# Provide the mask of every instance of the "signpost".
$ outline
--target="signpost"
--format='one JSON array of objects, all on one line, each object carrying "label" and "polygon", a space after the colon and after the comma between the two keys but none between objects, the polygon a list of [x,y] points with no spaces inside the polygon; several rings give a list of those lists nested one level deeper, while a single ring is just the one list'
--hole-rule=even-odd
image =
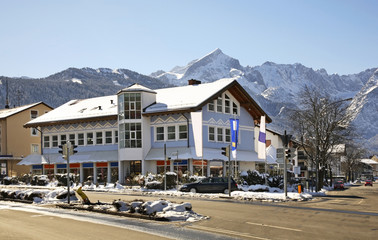
[{"label": "signpost", "polygon": [[277,148],[276,151],[276,159],[277,163],[282,163],[283,165],[284,161],[284,148]]}]

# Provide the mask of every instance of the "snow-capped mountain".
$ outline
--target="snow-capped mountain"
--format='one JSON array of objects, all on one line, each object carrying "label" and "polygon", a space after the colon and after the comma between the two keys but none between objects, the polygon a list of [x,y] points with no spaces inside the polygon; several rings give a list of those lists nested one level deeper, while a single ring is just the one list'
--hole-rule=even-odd
[{"label": "snow-capped mountain", "polygon": [[358,130],[359,135],[369,140],[368,141],[369,148],[378,148],[378,125],[377,121],[378,117],[378,69],[377,69],[362,89],[357,93],[348,109],[352,116],[352,120],[355,126]]},{"label": "snow-capped mountain", "polygon": [[[223,78],[235,78],[251,95],[269,115],[274,120],[270,127],[277,130],[288,127],[287,116],[287,109],[296,108],[297,96],[304,86],[313,87],[334,97],[342,99],[347,98],[354,97],[353,103],[358,110],[354,117],[354,122],[360,122],[355,126],[363,126],[361,132],[364,139],[368,140],[377,135],[378,131],[378,126],[376,122],[378,111],[377,102],[378,94],[376,77],[378,68],[368,69],[360,73],[347,75],[330,74],[324,69],[315,70],[298,63],[294,64],[278,64],[271,62],[266,62],[260,66],[250,67],[251,66],[242,67],[238,60],[224,54],[220,49],[216,50],[197,60],[192,61],[185,66],[173,68],[171,71],[166,72],[160,71],[150,75],[174,85],[186,85],[189,79],[197,79],[203,82],[211,82]],[[375,142],[374,147],[378,152],[378,143]]]}]

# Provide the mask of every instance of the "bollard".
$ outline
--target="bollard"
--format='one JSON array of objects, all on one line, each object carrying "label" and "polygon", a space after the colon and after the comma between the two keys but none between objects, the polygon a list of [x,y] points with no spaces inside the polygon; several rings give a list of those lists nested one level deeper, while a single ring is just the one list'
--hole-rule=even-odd
[{"label": "bollard", "polygon": [[298,193],[301,193],[301,185],[298,185]]}]

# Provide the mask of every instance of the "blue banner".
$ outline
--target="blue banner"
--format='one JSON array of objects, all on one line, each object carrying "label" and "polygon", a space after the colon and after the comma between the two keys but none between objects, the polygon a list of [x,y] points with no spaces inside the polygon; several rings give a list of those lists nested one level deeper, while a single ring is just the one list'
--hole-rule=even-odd
[{"label": "blue banner", "polygon": [[[238,138],[239,120],[240,119],[230,119],[231,133],[231,149],[233,153],[234,157],[235,159],[236,157],[236,153]],[[235,152],[235,155],[234,153]]]}]

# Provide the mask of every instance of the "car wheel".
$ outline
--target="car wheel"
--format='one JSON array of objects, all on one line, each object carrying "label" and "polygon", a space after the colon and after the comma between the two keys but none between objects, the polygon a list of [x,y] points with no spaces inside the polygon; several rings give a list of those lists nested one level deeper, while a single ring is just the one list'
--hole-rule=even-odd
[{"label": "car wheel", "polygon": [[197,193],[197,192],[196,188],[191,188],[190,191],[192,193]]},{"label": "car wheel", "polygon": [[229,191],[227,187],[226,190],[225,188],[223,192],[225,193],[223,194],[229,194]]}]

